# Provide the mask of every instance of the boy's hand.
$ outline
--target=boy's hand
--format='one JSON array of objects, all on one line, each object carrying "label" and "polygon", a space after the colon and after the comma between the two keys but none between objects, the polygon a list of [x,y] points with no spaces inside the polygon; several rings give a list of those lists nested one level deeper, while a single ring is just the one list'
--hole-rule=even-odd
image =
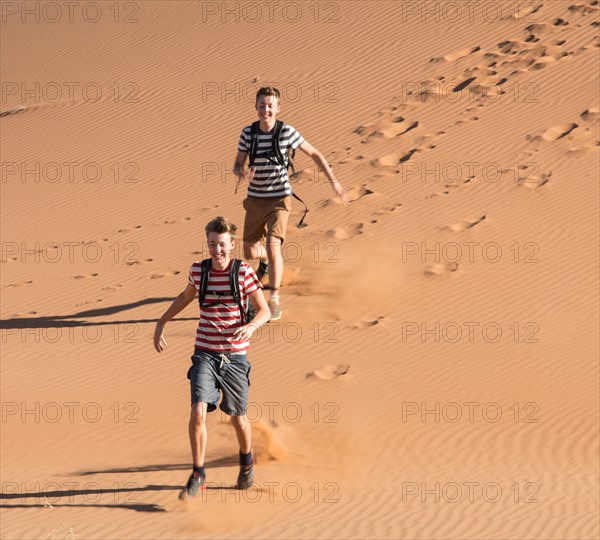
[{"label": "boy's hand", "polygon": [[251,323],[247,325],[241,326],[235,330],[233,334],[233,338],[238,341],[245,341],[250,339],[254,332],[258,329],[258,325]]},{"label": "boy's hand", "polygon": [[241,168],[236,168],[234,171],[238,179],[236,184],[236,188],[235,193],[237,194],[238,187],[240,182],[250,182],[254,177],[255,169],[251,167],[247,169]]},{"label": "boy's hand", "polygon": [[255,169],[251,167],[250,166],[247,170],[243,167],[236,167],[234,171],[235,175],[238,177],[238,181],[251,181],[254,177]]},{"label": "boy's hand", "polygon": [[337,197],[345,204],[349,204],[349,197],[346,191],[345,190],[339,182],[334,182],[332,185]]},{"label": "boy's hand", "polygon": [[167,345],[167,343],[163,335],[164,325],[159,322],[158,321],[155,328],[154,337],[154,346],[158,353],[162,352]]}]

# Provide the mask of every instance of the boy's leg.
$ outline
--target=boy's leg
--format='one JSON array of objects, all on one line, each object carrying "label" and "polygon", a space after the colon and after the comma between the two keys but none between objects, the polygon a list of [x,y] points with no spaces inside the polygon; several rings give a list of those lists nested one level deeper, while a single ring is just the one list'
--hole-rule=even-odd
[{"label": "boy's leg", "polygon": [[205,488],[205,478],[204,463],[207,438],[206,421],[207,413],[216,409],[220,396],[217,386],[214,362],[210,354],[196,349],[192,358],[193,365],[188,371],[188,377],[190,381],[191,399],[191,405],[188,429],[193,461],[193,471],[180,495],[180,499],[191,498]]},{"label": "boy's leg", "polygon": [[207,403],[203,402],[193,403],[190,411],[189,428],[189,435],[193,459],[193,471],[189,477],[185,487],[182,491],[179,496],[181,500],[194,497],[200,491],[205,489],[205,477],[204,466],[205,452],[207,437],[206,425]]},{"label": "boy's leg", "polygon": [[267,253],[263,245],[259,242],[247,242],[245,240],[243,244],[244,248],[244,258],[248,260],[265,259],[267,258]]},{"label": "boy's leg", "polygon": [[282,247],[282,239],[276,236],[270,235],[267,238],[267,255],[269,267],[269,286],[271,289],[271,298],[273,295],[278,296],[278,291],[281,285],[284,265],[281,247]]},{"label": "boy's leg", "polygon": [[189,423],[189,435],[193,460],[193,464],[194,468],[204,467],[205,454],[207,439],[206,421],[207,411],[207,403],[200,403],[194,403],[191,408]]},{"label": "boy's leg", "polygon": [[291,195],[272,202],[269,213],[267,217],[267,253],[270,268],[269,275],[269,287],[271,290],[269,301],[269,306],[271,310],[271,321],[275,321],[280,319],[282,315],[279,299],[279,290],[281,286],[284,266],[282,250],[282,246],[285,240],[287,225],[291,211]]},{"label": "boy's leg", "polygon": [[240,452],[243,454],[248,454],[251,450],[251,424],[245,415],[231,415],[231,422],[235,430],[237,439],[240,447]]},{"label": "boy's leg", "polygon": [[251,425],[246,416],[247,415],[231,415],[231,421],[236,433],[240,448],[239,458],[240,462],[240,468],[236,484],[237,489],[248,489],[253,485],[254,473],[254,467],[251,443]]},{"label": "boy's leg", "polygon": [[279,289],[281,286],[281,280],[283,276],[283,256],[281,252],[281,248],[282,240],[276,236],[270,235],[267,238],[267,254],[269,261],[269,268],[271,269],[269,273],[269,288],[271,289],[269,299],[269,308],[271,311],[271,321],[278,321],[281,317],[283,313],[279,301]]},{"label": "boy's leg", "polygon": [[244,250],[244,258],[248,260],[262,259],[266,259],[267,255],[266,251],[261,242],[265,234],[266,228],[264,216],[264,202],[249,197],[244,200],[243,205],[246,212],[244,220],[243,240]]},{"label": "boy's leg", "polygon": [[223,394],[223,399],[220,406],[223,411],[230,416],[232,424],[235,430],[240,449],[240,470],[236,485],[238,489],[247,489],[253,485],[254,472],[251,439],[251,425],[246,415],[250,380],[249,376],[251,367],[245,354],[229,354],[227,358],[229,361],[224,364],[224,369],[221,373],[220,381]]}]

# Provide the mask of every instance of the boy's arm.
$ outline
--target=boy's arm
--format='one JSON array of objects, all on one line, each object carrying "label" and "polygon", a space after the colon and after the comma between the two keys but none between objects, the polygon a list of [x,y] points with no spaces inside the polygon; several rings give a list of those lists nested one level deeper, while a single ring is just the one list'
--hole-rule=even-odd
[{"label": "boy's arm", "polygon": [[241,179],[244,174],[244,167],[246,159],[247,159],[248,153],[243,151],[238,150],[235,160],[233,172]]},{"label": "boy's arm", "polygon": [[349,197],[339,181],[336,178],[331,168],[322,154],[309,143],[305,140],[300,144],[299,148],[312,159],[327,176],[336,195],[345,203],[349,203]]},{"label": "boy's arm", "polygon": [[267,322],[268,322],[271,316],[271,312],[263,293],[262,289],[258,289],[248,295],[248,297],[257,312],[255,316],[250,323],[239,328],[234,333],[234,338],[237,340],[245,340],[249,339],[257,329]]},{"label": "boy's arm", "polygon": [[238,150],[235,161],[234,166],[233,172],[238,178],[238,184],[236,184],[236,194],[237,192],[237,187],[240,181],[251,181],[254,176],[254,169],[252,168],[245,170],[244,166],[248,155],[248,153],[243,151]]},{"label": "boy's arm", "polygon": [[154,335],[154,347],[160,354],[167,344],[163,334],[165,324],[175,317],[179,313],[196,297],[197,291],[195,286],[188,284],[182,293],[173,301],[171,305],[160,318],[157,322]]}]

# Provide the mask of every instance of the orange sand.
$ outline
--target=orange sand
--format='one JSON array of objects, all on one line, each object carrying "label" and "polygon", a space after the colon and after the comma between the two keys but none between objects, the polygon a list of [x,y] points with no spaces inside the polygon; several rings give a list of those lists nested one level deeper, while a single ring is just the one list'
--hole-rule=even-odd
[{"label": "orange sand", "polygon": [[[75,4],[28,2],[29,16],[21,2],[3,2],[1,35],[2,115],[0,119],[2,156],[2,407],[0,537],[5,538],[224,538],[589,539],[600,537],[598,514],[598,1],[594,0],[485,1],[471,12],[465,2],[346,1],[265,3],[154,1]],[[285,254],[284,319],[263,328],[252,347],[251,417],[258,460],[255,488],[243,494],[230,490],[237,474],[235,433],[220,413],[210,416],[207,466],[209,489],[203,498],[183,508],[176,497],[190,470],[187,372],[198,310],[194,303],[165,328],[169,348],[160,356],[152,348],[153,323],[185,286],[190,263],[203,257],[203,225],[218,214],[243,224],[242,191],[235,195],[231,170],[240,130],[254,119],[253,96],[257,86],[277,82],[284,95],[281,114],[330,160],[353,202],[343,207],[307,157],[299,157],[305,173],[294,188],[309,205],[308,228],[295,228],[302,207],[295,203]]]}]

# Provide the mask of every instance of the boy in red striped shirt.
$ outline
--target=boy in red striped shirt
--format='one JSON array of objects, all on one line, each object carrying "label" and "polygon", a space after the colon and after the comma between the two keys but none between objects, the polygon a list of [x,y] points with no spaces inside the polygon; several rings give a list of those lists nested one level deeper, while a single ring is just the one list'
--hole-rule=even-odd
[{"label": "boy in red striped shirt", "polygon": [[[201,305],[192,366],[188,371],[191,387],[191,407],[189,425],[189,432],[193,461],[193,470],[180,498],[192,497],[205,487],[205,476],[204,463],[207,438],[206,415],[216,409],[222,395],[221,410],[230,416],[240,447],[240,471],[237,482],[238,489],[247,489],[253,484],[253,462],[251,442],[251,426],[246,416],[250,366],[246,356],[250,338],[257,329],[269,320],[271,314],[263,294],[260,282],[250,266],[242,262],[237,276],[242,307],[250,300],[257,313],[250,323],[243,324],[242,312],[231,291],[229,274],[233,260],[230,255],[234,249],[236,226],[221,216],[207,223],[206,232],[211,262],[206,293]],[[190,269],[187,286],[157,322],[154,337],[154,347],[161,353],[167,343],[164,337],[164,326],[193,300],[200,291],[201,277],[201,262],[195,262]]]}]

